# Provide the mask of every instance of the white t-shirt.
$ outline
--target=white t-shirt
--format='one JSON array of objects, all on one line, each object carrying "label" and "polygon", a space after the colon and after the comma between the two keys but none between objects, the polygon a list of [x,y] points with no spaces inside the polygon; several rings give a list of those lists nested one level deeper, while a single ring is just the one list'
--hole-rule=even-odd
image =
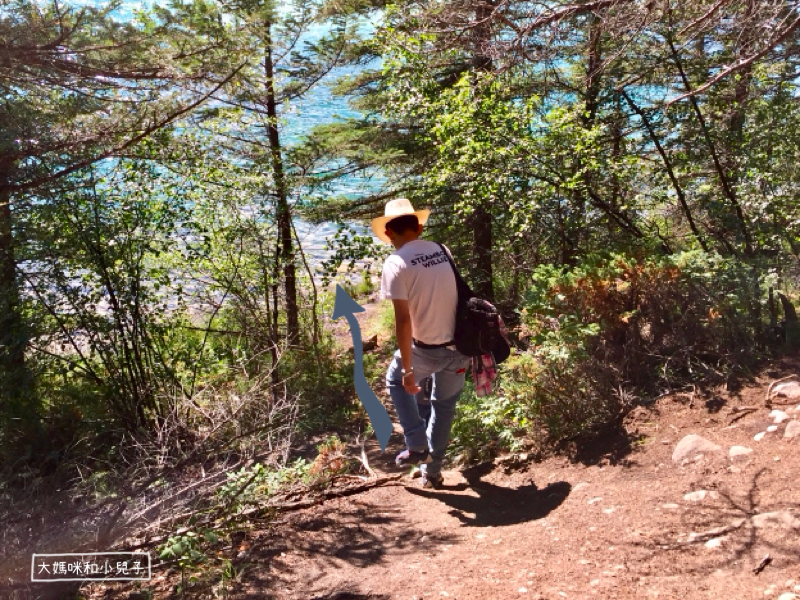
[{"label": "white t-shirt", "polygon": [[458,298],[455,276],[447,257],[437,243],[417,239],[405,244],[386,259],[383,268],[381,286],[381,299],[408,299],[413,338],[425,344],[442,344],[453,340],[457,302]]}]

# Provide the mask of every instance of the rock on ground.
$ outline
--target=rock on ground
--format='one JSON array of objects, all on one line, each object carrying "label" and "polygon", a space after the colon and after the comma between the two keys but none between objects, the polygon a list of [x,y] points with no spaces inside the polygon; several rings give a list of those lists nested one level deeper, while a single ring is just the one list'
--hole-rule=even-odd
[{"label": "rock on ground", "polygon": [[747,447],[738,445],[735,445],[730,448],[729,453],[730,458],[733,459],[743,457],[745,457],[753,452],[753,450]]},{"label": "rock on ground", "polygon": [[796,518],[792,513],[787,510],[778,511],[754,515],[751,520],[753,526],[757,528],[762,528],[773,527],[785,529],[800,529],[800,519]]},{"label": "rock on ground", "polygon": [[789,418],[789,416],[786,412],[781,410],[775,409],[770,412],[769,416],[773,421],[776,425],[781,423]]},{"label": "rock on ground", "polygon": [[720,446],[701,436],[694,434],[690,434],[681,439],[674,449],[672,456],[673,461],[679,464],[685,460],[698,454],[711,453],[718,453],[723,450]]},{"label": "rock on ground", "polygon": [[800,437],[800,421],[793,420],[788,423],[784,433],[784,437],[792,439],[793,438]]},{"label": "rock on ground", "polygon": [[690,502],[699,502],[705,499],[708,493],[706,490],[697,490],[684,495],[684,500]]},{"label": "rock on ground", "polygon": [[780,384],[774,387],[772,391],[773,396],[789,398],[800,398],[800,383],[793,381]]}]

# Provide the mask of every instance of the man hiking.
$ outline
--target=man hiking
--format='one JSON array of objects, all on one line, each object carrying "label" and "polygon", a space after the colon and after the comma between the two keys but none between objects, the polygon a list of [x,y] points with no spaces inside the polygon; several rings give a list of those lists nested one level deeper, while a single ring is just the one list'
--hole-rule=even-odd
[{"label": "man hiking", "polygon": [[[419,239],[430,210],[415,211],[409,200],[402,198],[387,203],[384,216],[372,220],[373,233],[381,240],[394,246],[396,251],[385,260],[382,274],[381,299],[391,299],[394,308],[396,337],[399,347],[387,372],[387,386],[404,433],[407,448],[396,457],[397,466],[420,465],[423,487],[440,488],[443,482],[441,471],[457,401],[464,386],[466,369],[471,360],[456,350],[454,336],[458,295],[454,273],[443,250],[437,243]],[[429,405],[420,386],[428,382],[429,377],[432,383]]]}]

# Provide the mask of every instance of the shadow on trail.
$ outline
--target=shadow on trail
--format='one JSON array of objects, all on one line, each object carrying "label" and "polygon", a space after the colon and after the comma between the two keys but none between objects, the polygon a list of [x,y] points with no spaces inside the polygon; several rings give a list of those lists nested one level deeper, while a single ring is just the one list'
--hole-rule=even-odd
[{"label": "shadow on trail", "polygon": [[[580,463],[586,466],[592,466],[605,462],[611,465],[631,466],[632,462],[628,457],[633,453],[634,444],[641,439],[641,435],[629,433],[622,422],[607,424],[596,430],[584,432],[561,442],[560,449],[572,462]],[[653,411],[655,415],[658,411]]]},{"label": "shadow on trail", "polygon": [[[422,548],[435,553],[441,545],[457,543],[458,535],[422,531],[404,515],[403,509],[391,506],[379,507],[354,500],[347,504],[324,508],[298,515],[283,527],[277,528],[255,540],[249,556],[243,561],[259,567],[249,570],[244,580],[256,589],[269,590],[283,587],[297,591],[297,598],[386,599],[380,595],[362,594],[357,584],[343,586],[341,581],[330,581],[327,576],[337,572],[345,572],[345,564],[361,569],[383,562],[390,556],[400,556],[417,552]],[[334,585],[338,590],[316,596],[312,589]],[[419,542],[424,535],[425,541]]]},{"label": "shadow on trail", "polygon": [[[544,518],[563,503],[571,491],[571,484],[562,481],[551,483],[541,490],[533,483],[516,488],[505,488],[480,480],[490,466],[482,469],[478,468],[464,472],[468,485],[445,486],[438,491],[406,488],[409,493],[424,497],[438,500],[453,508],[449,513],[460,520],[463,525],[477,527],[512,525]],[[448,491],[463,491],[469,488],[479,495],[477,496],[449,493]]]},{"label": "shadow on trail", "polygon": [[[768,552],[771,568],[784,568],[797,564],[800,559],[800,542],[796,533],[800,525],[800,503],[791,501],[792,492],[782,470],[762,468],[753,475],[748,489],[734,492],[722,488],[717,490],[718,499],[684,511],[680,516],[680,529],[683,535],[677,539],[673,534],[634,544],[652,555],[659,553],[659,549],[670,556],[668,563],[679,567],[679,572],[708,574],[724,567],[729,568],[742,562],[753,569]],[[719,550],[712,551],[702,547],[711,540],[717,540]]]}]

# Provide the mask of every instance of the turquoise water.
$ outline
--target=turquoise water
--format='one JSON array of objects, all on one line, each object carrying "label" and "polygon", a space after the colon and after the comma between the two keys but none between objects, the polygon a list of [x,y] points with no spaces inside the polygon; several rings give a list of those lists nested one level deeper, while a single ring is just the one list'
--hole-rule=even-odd
[{"label": "turquoise water", "polygon": [[[315,126],[353,117],[359,117],[359,113],[351,108],[345,98],[334,96],[331,92],[330,86],[339,77],[357,73],[358,69],[351,67],[335,69],[310,90],[306,96],[288,107],[280,105],[279,112],[281,119],[280,131],[283,143],[287,146],[300,142],[303,137],[309,135]],[[327,223],[317,226],[298,220],[296,224],[298,235],[308,256],[316,263],[330,255],[324,248],[327,239],[335,233],[337,228],[334,223]],[[357,197],[376,191],[383,181],[379,175],[368,179],[364,177],[350,176],[333,185],[329,194]],[[115,15],[122,20],[132,19],[136,10],[152,5],[152,2],[123,1]],[[310,29],[304,41],[315,41],[326,33],[325,26],[317,25]],[[74,0],[75,5],[86,4],[96,6],[104,6],[109,4],[102,0]],[[367,233],[370,228],[357,224],[352,225],[361,234]],[[365,29],[372,26],[368,23],[364,23]]]}]

